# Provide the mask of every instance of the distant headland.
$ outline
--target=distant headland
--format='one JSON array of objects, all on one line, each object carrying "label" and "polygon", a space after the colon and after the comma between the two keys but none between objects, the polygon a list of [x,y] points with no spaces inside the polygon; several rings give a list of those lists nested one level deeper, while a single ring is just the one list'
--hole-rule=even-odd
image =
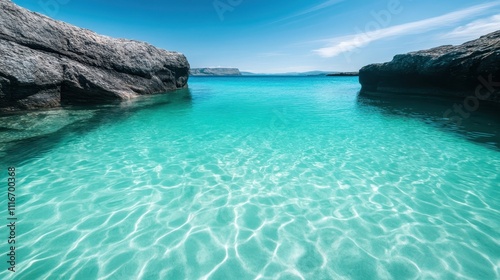
[{"label": "distant headland", "polygon": [[316,71],[298,72],[269,73],[258,73],[246,71],[241,71],[237,68],[191,68],[190,72],[190,76],[298,76],[296,77],[303,76],[358,76],[360,72],[344,72],[326,71],[314,70]]},{"label": "distant headland", "polygon": [[359,76],[359,72],[340,72],[338,73],[332,73],[325,75],[328,76],[341,76],[339,77],[348,76]]},{"label": "distant headland", "polygon": [[192,68],[190,71],[190,75],[193,76],[240,76],[242,75],[239,69],[237,68]]}]

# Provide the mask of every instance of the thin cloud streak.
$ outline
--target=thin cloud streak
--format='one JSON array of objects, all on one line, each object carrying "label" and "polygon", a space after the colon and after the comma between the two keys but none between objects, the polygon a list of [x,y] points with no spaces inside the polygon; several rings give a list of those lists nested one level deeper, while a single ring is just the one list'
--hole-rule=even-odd
[{"label": "thin cloud streak", "polygon": [[500,3],[490,3],[488,4],[477,5],[465,9],[432,18],[408,23],[368,32],[344,36],[329,39],[330,43],[329,46],[313,50],[313,52],[323,57],[333,57],[346,52],[365,46],[374,41],[386,38],[404,35],[422,33],[444,27],[465,19],[471,16],[485,12],[491,7],[500,5]]},{"label": "thin cloud streak", "polygon": [[305,10],[292,16],[293,17],[301,16],[307,14],[323,9],[327,8],[331,6],[339,3],[344,1],[346,0],[330,0],[323,3],[313,7]]},{"label": "thin cloud streak", "polygon": [[327,8],[334,5],[346,1],[344,0],[329,0],[310,8],[284,18],[278,20],[273,22],[273,24],[276,23],[281,22],[299,17],[304,16],[311,13]]},{"label": "thin cloud streak", "polygon": [[440,37],[444,38],[450,38],[467,40],[474,39],[486,34],[496,31],[500,29],[500,14],[496,14],[486,19],[480,19],[472,22],[466,25],[456,28],[449,33]]}]

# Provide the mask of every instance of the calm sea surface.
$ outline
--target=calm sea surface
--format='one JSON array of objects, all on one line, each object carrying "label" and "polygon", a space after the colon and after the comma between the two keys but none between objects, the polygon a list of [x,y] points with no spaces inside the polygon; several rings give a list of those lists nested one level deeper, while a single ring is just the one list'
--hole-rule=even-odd
[{"label": "calm sea surface", "polygon": [[17,172],[16,205],[16,273],[7,271],[7,226],[1,229],[1,279],[389,279],[500,279],[500,115],[483,105],[458,127],[442,117],[454,103],[437,100],[378,100],[358,94],[360,87],[356,77],[267,77],[213,78],[192,77],[187,89],[164,95],[145,97],[129,102],[95,107],[79,107],[0,117],[0,164],[3,185],[0,203],[2,224],[7,224],[7,166],[15,166]]}]

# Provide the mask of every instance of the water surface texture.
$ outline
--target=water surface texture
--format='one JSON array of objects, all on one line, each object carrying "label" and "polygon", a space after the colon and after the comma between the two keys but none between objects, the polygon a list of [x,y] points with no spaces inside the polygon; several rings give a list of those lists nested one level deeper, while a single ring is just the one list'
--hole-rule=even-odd
[{"label": "water surface texture", "polygon": [[[477,111],[459,127],[448,124],[442,115],[453,103],[424,100],[401,104],[359,96],[358,78],[326,77],[258,77],[208,78],[190,78],[190,88],[165,95],[153,96],[115,105],[47,111],[1,117],[0,161],[2,169],[13,164],[17,169],[18,223],[17,273],[7,271],[6,257],[3,253],[1,279],[410,279],[500,279],[500,158],[498,135],[498,114]],[[8,252],[5,237],[1,252]],[[1,196],[2,209],[6,203],[6,195]],[[0,236],[8,235],[4,227]]]}]

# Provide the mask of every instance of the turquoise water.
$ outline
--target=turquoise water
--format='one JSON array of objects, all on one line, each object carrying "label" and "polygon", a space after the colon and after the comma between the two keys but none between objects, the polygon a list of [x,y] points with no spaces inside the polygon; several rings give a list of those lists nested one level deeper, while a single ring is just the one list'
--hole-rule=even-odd
[{"label": "turquoise water", "polygon": [[[359,96],[357,78],[317,77],[243,77],[239,78],[191,78],[189,89],[112,105],[86,108],[78,107],[2,117],[0,150],[2,169],[13,164],[17,169],[17,273],[7,271],[6,256],[2,253],[0,278],[5,279],[456,279],[500,279],[500,159],[498,114],[489,115],[488,111],[475,113],[459,127],[447,124],[442,115],[452,105],[441,101],[381,101]],[[7,252],[7,230],[3,228],[2,252]],[[2,216],[6,216],[6,200],[2,194]]]}]

